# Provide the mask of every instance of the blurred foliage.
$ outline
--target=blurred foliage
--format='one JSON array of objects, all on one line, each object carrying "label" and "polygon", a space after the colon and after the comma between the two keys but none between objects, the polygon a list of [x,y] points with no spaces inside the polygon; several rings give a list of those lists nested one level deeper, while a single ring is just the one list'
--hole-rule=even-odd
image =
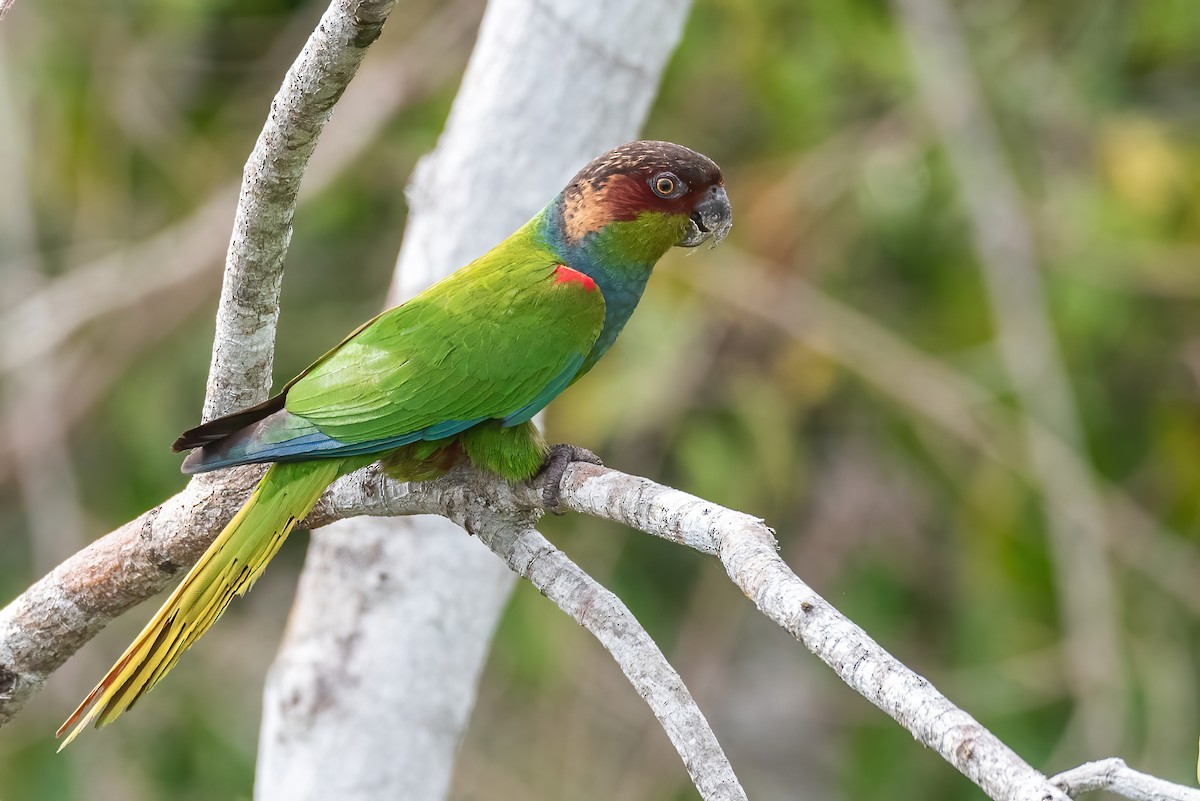
[{"label": "blurred foliage", "polygon": [[[645,133],[703,149],[723,164],[739,223],[726,248],[667,259],[615,352],[550,410],[551,436],[595,448],[609,463],[768,519],[792,567],[895,654],[926,676],[1038,767],[1052,772],[1103,754],[1082,752],[1076,716],[1080,692],[1066,667],[1056,568],[1048,549],[1042,495],[1034,481],[896,400],[882,384],[811,347],[829,331],[801,340],[695,285],[718,273],[756,298],[798,278],[1013,404],[955,177],[919,100],[902,33],[882,0],[798,4],[781,0],[698,0]],[[1168,573],[1200,566],[1200,316],[1200,17],[1190,1],[995,2],[958,5],[974,65],[1032,220],[1052,318],[1086,434],[1087,458],[1105,487],[1142,506],[1159,528],[1113,553],[1126,716],[1113,740],[1133,766],[1188,784],[1195,767],[1200,590],[1171,592],[1141,557]],[[47,282],[183,219],[236,180],[282,73],[322,11],[322,4],[266,0],[39,4],[20,0],[0,29],[0,316]],[[691,686],[753,798],[979,798],[978,791],[752,610],[710,559],[590,519],[546,520],[549,534],[637,613]],[[196,419],[203,393],[220,270],[216,258],[204,276],[90,324],[41,368],[3,377],[5,419],[0,439],[0,598],[11,598],[65,555],[176,491],[184,482],[165,444]],[[261,682],[279,636],[305,544],[298,535],[257,588],[131,717],[56,757],[52,731],[143,621],[140,609],[116,622],[59,673],[13,724],[0,731],[0,800],[250,798]],[[525,585],[505,615],[456,775],[453,798],[681,799],[695,797],[665,737],[599,646]],[[286,378],[380,306],[405,221],[404,185],[415,160],[433,145],[456,86],[452,78],[398,110],[382,135],[297,215],[280,327],[277,375]],[[410,2],[405,26],[391,24],[367,61],[420,43],[420,24],[439,4]],[[57,374],[49,402],[21,403],[41,370]],[[37,448],[16,449],[18,430],[50,434]],[[1120,542],[1128,520],[1112,516],[1112,536]]]}]

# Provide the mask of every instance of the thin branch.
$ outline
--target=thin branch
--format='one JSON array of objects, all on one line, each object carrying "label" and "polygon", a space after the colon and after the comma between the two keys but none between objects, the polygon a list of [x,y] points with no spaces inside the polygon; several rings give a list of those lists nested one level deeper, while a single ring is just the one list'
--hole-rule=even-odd
[{"label": "thin branch", "polygon": [[302,177],[319,136],[335,104],[358,69],[367,49],[377,38],[396,0],[334,0],[287,74],[272,103],[271,112],[246,165],[226,263],[203,416],[206,420],[233,410],[247,408],[268,397],[284,259],[291,237],[291,225]]},{"label": "thin branch", "polygon": [[1110,758],[1084,764],[1052,777],[1051,782],[1072,798],[1091,792],[1102,790],[1138,801],[1200,801],[1200,790],[1172,783],[1129,768],[1124,761],[1118,758]]},{"label": "thin branch", "polygon": [[761,520],[723,508],[686,493],[618,472],[579,466],[564,477],[564,498],[569,509],[613,520],[719,558],[733,582],[767,616],[798,639],[855,690],[885,712],[994,798],[1045,801],[1064,797],[1046,779],[973,718],[946,699],[927,680],[911,671],[799,579],[780,558],[774,534]]},{"label": "thin branch", "polygon": [[[377,37],[396,0],[334,0],[284,79],[245,171],[228,253],[205,407],[205,418],[260,401],[268,392],[283,261],[291,233],[291,222],[301,179],[320,133],[369,46]],[[0,724],[5,723],[42,684],[44,677],[116,614],[124,611],[130,582],[144,598],[163,587],[181,564],[192,564],[216,534],[212,517],[207,534],[189,542],[175,542],[179,550],[143,552],[144,561],[108,584],[102,578],[122,571],[118,562],[94,562],[99,542],[70,558],[0,613],[0,632],[5,643],[52,629],[64,635],[62,644],[31,653],[0,651]],[[125,549],[157,524],[188,517],[197,496],[210,482],[216,494],[245,489],[237,478],[260,473],[251,469],[217,481],[194,481],[175,499],[119,529],[115,541]],[[102,591],[78,593],[72,581],[98,581]]]},{"label": "thin branch", "polygon": [[1069,671],[1079,699],[1080,729],[1091,750],[1109,750],[1115,743],[1122,717],[1122,672],[1115,592],[1104,547],[1106,521],[1098,493],[1087,474],[1066,470],[1061,449],[1045,449],[1046,440],[1031,432],[1035,425],[1051,429],[1077,452],[1083,451],[1084,440],[1073,396],[1051,328],[1038,274],[1032,233],[1015,180],[1006,165],[992,121],[983,103],[955,14],[943,0],[894,0],[899,25],[908,46],[922,99],[939,132],[961,190],[997,330],[999,350],[1022,410],[1022,433],[1032,471],[1048,500],[1045,510],[1063,627],[1066,633]]},{"label": "thin branch", "polygon": [[[217,192],[188,217],[119,252],[79,266],[41,286],[0,318],[0,371],[53,359],[63,374],[73,376],[72,390],[58,414],[61,427],[68,430],[94,406],[127,363],[147,346],[162,339],[208,297],[201,284],[219,258],[222,239],[227,235],[229,210],[236,204],[237,188],[233,185]],[[457,73],[461,60],[445,57],[450,53],[463,58],[477,17],[477,0],[463,0],[447,5],[393,54],[366,63],[341,101],[309,165],[299,197],[300,205],[319,194],[364,153],[398,111],[421,101]],[[56,430],[26,425],[22,438],[0,440],[0,484],[10,477],[15,465],[29,453],[40,452]],[[105,329],[105,352],[97,355],[94,342],[79,340],[74,336],[98,319],[130,307],[141,309],[136,316],[126,315]],[[53,315],[42,314],[45,307],[56,310]]]},{"label": "thin branch", "polygon": [[533,528],[534,516],[516,520],[493,516],[482,519],[473,532],[515,572],[525,578],[578,623],[592,633],[609,652],[640,696],[646,701],[682,759],[702,799],[747,799],[715,735],[684,683],[646,631],[620,599],[588,575]]},{"label": "thin branch", "polygon": [[[962,710],[956,708],[921,677],[906,668],[796,577],[779,557],[773,533],[761,521],[640,478],[592,466],[574,466],[563,479],[563,499],[568,508],[619,522],[718,557],[732,580],[768,616],[799,639],[853,687],[997,799],[1060,800],[1066,796]],[[527,486],[512,486],[484,474],[464,471],[435,482],[398,485],[371,468],[336,482],[306,523],[312,526],[355,515],[440,514],[474,532],[613,649],[634,684],[647,695],[706,798],[744,797],[693,701],[679,698],[680,682],[655,649],[647,668],[646,634],[621,617],[618,601],[589,581],[530,527],[539,515],[540,493]],[[52,671],[107,621],[163,586],[180,567],[193,561],[243,500],[260,470],[230,470],[215,481],[192,482],[183,492],[72,557],[0,612],[0,724],[9,720]],[[247,171],[234,238],[230,249],[205,416],[262,398],[269,376],[280,272],[299,180],[317,134],[340,90],[300,81],[290,92],[286,82]],[[361,4],[354,19],[335,3],[288,78],[303,78],[303,59],[334,59],[332,69],[353,74],[365,46],[374,39],[392,3]],[[294,109],[285,101],[296,96],[308,97],[317,109]],[[302,130],[288,137],[280,129],[299,120]],[[368,7],[379,14],[357,29]],[[270,151],[287,154],[277,163],[265,157]]]}]

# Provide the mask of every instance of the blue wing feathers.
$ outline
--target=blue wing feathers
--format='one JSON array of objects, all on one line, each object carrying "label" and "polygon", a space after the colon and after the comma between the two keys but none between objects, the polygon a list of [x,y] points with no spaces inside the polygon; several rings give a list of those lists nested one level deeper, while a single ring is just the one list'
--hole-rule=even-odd
[{"label": "blue wing feathers", "polygon": [[486,418],[458,421],[447,421],[402,435],[351,443],[339,441],[299,418],[282,411],[249,428],[236,433],[221,441],[192,451],[184,462],[183,472],[189,474],[201,473],[232,466],[255,463],[299,461],[324,458],[336,458],[384,452],[422,440],[430,441],[452,437],[481,422]]}]

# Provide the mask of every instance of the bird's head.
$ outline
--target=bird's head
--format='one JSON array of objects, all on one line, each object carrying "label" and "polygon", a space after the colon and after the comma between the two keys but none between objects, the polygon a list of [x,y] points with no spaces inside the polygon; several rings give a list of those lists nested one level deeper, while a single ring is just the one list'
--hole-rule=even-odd
[{"label": "bird's head", "polygon": [[569,250],[586,249],[593,257],[633,261],[652,266],[671,246],[694,247],[708,240],[717,245],[732,227],[732,214],[720,168],[708,157],[682,146],[664,141],[634,141],[620,146],[596,158],[576,175],[553,204],[559,238]]}]

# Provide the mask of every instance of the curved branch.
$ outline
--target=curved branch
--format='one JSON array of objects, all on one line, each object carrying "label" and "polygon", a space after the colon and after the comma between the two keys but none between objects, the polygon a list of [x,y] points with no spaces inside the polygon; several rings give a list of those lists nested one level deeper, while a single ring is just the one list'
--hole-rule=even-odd
[{"label": "curved branch", "polygon": [[702,799],[747,799],[714,733],[684,683],[648,633],[619,598],[597,582],[533,528],[534,516],[515,519],[491,515],[480,520],[473,532],[513,570],[528,581],[600,641],[653,712],[679,754]]},{"label": "curved branch", "polygon": [[[801,640],[847,682],[983,788],[993,799],[1063,798],[1062,794],[989,732],[879,646],[796,577],[777,555],[773,533],[760,521],[644,479],[601,468],[574,466],[564,478],[563,497],[568,508],[619,522],[718,557],[735,583],[771,618]],[[244,474],[236,491],[205,496],[195,481],[182,494],[74,557],[0,613],[0,670],[26,689],[18,696],[0,700],[0,722],[11,716],[54,668],[102,625],[62,611],[98,607],[98,593],[109,616],[140,601],[164,584],[159,555],[210,542],[247,490]],[[527,487],[514,487],[478,473],[457,474],[437,481],[417,484],[395,483],[370,468],[336,482],[306,522],[311,527],[358,514],[385,515],[439,513],[470,530],[483,529],[489,518],[537,508],[539,493]],[[134,580],[107,587],[103,581],[65,581],[78,570],[90,571],[106,549],[110,566],[129,561]],[[195,525],[179,525],[178,509],[197,507]],[[108,583],[124,577],[119,568]],[[142,535],[129,540],[130,527]]]},{"label": "curved branch", "polygon": [[731,579],[763,613],[794,636],[837,673],[843,681],[906,728],[919,741],[936,752],[995,799],[1047,801],[1065,796],[988,730],[948,700],[927,681],[900,662],[797,577],[780,557],[773,532],[760,519],[719,507],[695,496],[615,471],[596,471],[580,465],[564,476],[564,498],[569,509],[621,522],[656,536],[718,557]]},{"label": "curved branch", "polygon": [[[742,799],[746,798],[717,740],[677,673],[626,607],[531,527],[540,515],[540,493],[525,487],[515,488],[482,473],[468,472],[437,481],[417,484],[395,483],[371,468],[335,483],[306,522],[310,528],[361,514],[387,515],[441,513],[476,535],[509,565],[598,638],[657,716],[704,799]],[[184,491],[73,556],[0,612],[0,725],[11,719],[54,670],[112,619],[168,585],[181,566],[193,563],[243,502],[262,471],[257,469],[235,469],[223,483],[192,481]]]},{"label": "curved branch", "polygon": [[203,416],[205,420],[261,402],[269,393],[284,258],[291,238],[291,225],[302,177],[319,136],[335,104],[358,69],[367,49],[378,37],[396,0],[334,0],[287,74],[272,103],[270,114],[246,165],[225,268]]},{"label": "curved branch", "polygon": [[68,558],[0,611],[0,726],[10,721],[55,670],[115,617],[168,586],[181,567],[194,563],[245,499],[262,471],[238,469],[221,481],[191,482],[183,491]]}]

